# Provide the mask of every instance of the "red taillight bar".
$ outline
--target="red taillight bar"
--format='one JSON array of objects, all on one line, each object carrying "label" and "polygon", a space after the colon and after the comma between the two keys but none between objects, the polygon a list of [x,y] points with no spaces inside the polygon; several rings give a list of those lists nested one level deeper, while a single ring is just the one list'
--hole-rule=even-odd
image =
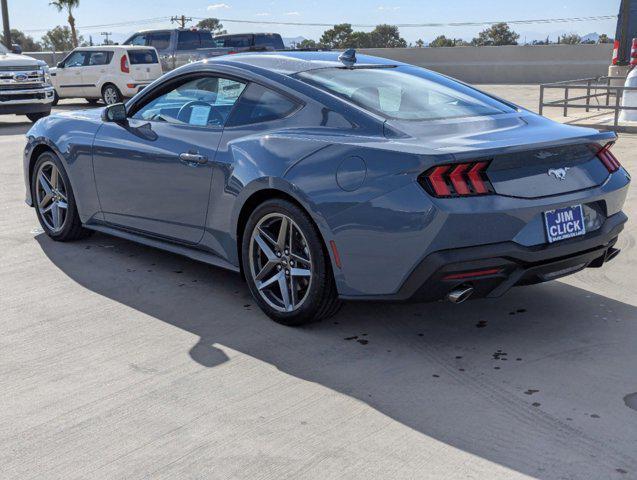
[{"label": "red taillight bar", "polygon": [[485,172],[489,164],[488,160],[479,162],[466,162],[454,164],[441,165],[432,168],[419,178],[424,187],[433,195],[437,197],[452,197],[482,195],[492,193],[493,190]]},{"label": "red taillight bar", "polygon": [[612,147],[614,143],[610,142],[603,147],[598,151],[597,156],[611,174],[612,173],[620,169],[621,165],[615,156],[610,152],[610,148]]}]

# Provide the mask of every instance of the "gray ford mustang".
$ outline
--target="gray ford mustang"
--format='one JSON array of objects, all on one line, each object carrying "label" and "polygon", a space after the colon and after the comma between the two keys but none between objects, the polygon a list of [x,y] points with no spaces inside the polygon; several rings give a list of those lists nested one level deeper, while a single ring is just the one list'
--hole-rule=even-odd
[{"label": "gray ford mustang", "polygon": [[350,52],[257,53],[226,56],[185,66],[163,76],[126,103],[99,109],[57,114],[38,121],[30,131],[23,161],[28,204],[34,206],[43,230],[54,240],[70,242],[97,230],[240,272],[262,310],[276,321],[292,326],[334,315],[342,300],[449,300],[456,303],[471,297],[498,297],[514,286],[547,281],[590,267],[600,267],[619,252],[613,247],[627,218],[622,209],[630,179],[610,150],[616,134],[559,124],[452,79],[418,67]]}]

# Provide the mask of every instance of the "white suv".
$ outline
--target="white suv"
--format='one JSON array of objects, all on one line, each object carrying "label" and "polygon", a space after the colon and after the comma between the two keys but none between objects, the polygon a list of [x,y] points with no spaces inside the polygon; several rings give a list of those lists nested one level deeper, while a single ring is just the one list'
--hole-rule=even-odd
[{"label": "white suv", "polygon": [[66,58],[50,71],[52,83],[55,89],[55,104],[61,98],[85,98],[91,103],[95,103],[101,98],[108,104],[117,103],[126,98],[131,97],[153,81],[163,75],[157,52],[154,47],[118,46],[95,46],[78,48],[69,53]]}]

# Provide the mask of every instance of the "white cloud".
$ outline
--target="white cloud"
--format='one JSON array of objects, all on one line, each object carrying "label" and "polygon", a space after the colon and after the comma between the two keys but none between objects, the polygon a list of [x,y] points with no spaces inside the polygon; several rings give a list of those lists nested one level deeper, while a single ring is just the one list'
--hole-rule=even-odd
[{"label": "white cloud", "polygon": [[291,11],[286,13],[285,14],[285,15],[290,16],[300,16],[300,13],[297,11]]},{"label": "white cloud", "polygon": [[270,13],[264,12],[259,12],[261,13],[256,13],[255,16],[260,17],[266,17],[271,15]]},{"label": "white cloud", "polygon": [[377,9],[381,11],[396,11],[400,9],[400,7],[398,6],[381,6],[383,5],[377,7]]},{"label": "white cloud", "polygon": [[208,6],[206,10],[211,11],[223,9],[229,9],[232,7],[231,6],[225,3],[220,3],[216,4],[213,4]]}]

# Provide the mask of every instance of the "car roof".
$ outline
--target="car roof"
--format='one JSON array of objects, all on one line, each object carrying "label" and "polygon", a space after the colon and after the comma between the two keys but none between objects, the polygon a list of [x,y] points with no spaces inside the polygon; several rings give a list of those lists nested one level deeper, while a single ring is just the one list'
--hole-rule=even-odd
[{"label": "car roof", "polygon": [[[338,57],[342,52],[322,51],[313,52],[301,51],[290,51],[288,52],[251,52],[220,56],[208,59],[208,63],[225,63],[237,66],[253,66],[288,75],[292,75],[300,72],[324,68],[330,68],[345,67]],[[365,55],[356,55],[355,68],[379,66],[396,66],[403,63],[383,58]]]},{"label": "car roof", "polygon": [[100,46],[92,46],[78,47],[73,50],[76,51],[94,51],[92,50],[102,51],[110,49],[124,49],[128,50],[143,49],[150,49],[155,48],[151,46],[129,45],[102,45]]}]

